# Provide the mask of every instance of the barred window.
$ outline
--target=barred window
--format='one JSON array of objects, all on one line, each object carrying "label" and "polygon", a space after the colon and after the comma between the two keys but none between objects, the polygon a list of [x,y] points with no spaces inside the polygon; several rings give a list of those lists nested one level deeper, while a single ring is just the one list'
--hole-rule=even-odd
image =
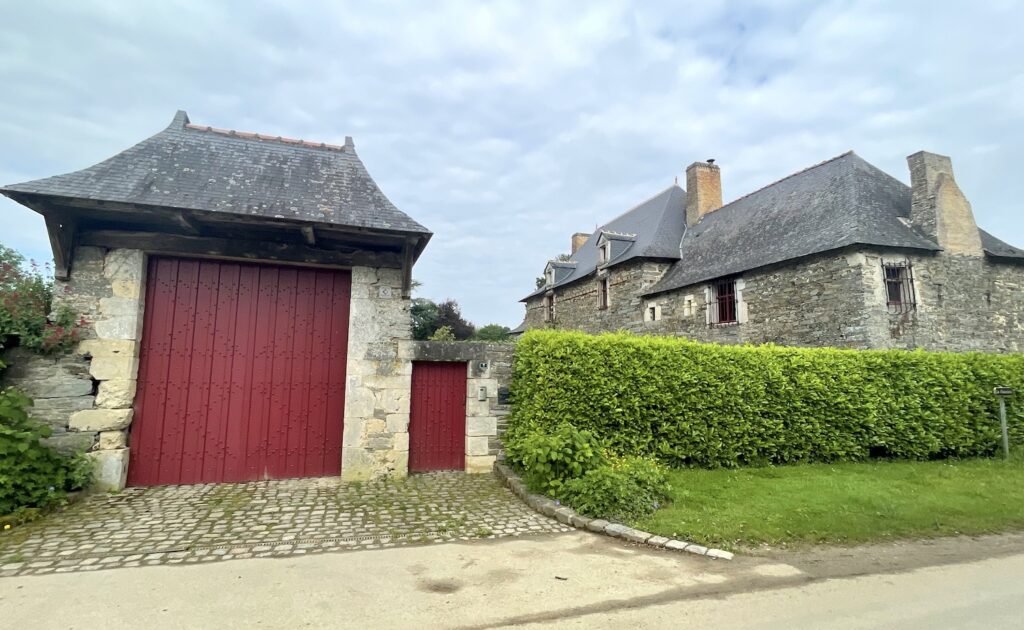
[{"label": "barred window", "polygon": [[711,299],[708,304],[709,312],[709,320],[711,324],[737,323],[737,302],[736,279],[729,279],[716,282],[712,284]]},{"label": "barred window", "polygon": [[895,313],[906,313],[916,309],[916,299],[913,281],[912,267],[909,261],[883,263],[883,271],[888,311]]}]

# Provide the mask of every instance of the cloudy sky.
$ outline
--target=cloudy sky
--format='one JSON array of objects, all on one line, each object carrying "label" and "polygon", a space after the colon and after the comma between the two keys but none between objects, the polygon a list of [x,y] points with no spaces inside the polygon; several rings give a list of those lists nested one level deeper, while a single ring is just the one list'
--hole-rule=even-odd
[{"label": "cloudy sky", "polygon": [[[849,149],[906,182],[905,156],[920,149],[949,154],[980,225],[1016,246],[1024,246],[1022,156],[1024,141],[1024,2],[640,2],[480,2],[405,3],[132,1],[6,2],[0,31],[0,183],[8,184],[87,167],[164,128],[176,109],[186,109],[194,123],[337,143],[352,134],[358,152],[386,194],[401,208],[436,233],[415,271],[423,297],[457,299],[475,323],[518,324],[524,312],[517,300],[530,291],[546,260],[568,249],[571,232],[589,231],[670,184],[693,161],[714,157],[722,167],[726,201]],[[43,223],[34,213],[3,198],[0,203],[0,241],[38,259],[50,258]]]}]

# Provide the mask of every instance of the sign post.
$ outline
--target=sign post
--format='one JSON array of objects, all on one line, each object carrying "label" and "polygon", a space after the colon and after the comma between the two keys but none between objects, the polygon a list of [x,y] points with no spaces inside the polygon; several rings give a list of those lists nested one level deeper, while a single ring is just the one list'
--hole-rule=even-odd
[{"label": "sign post", "polygon": [[1006,398],[1013,395],[1013,390],[1008,387],[999,386],[994,388],[994,394],[997,398],[999,402],[1000,426],[1001,430],[1004,459],[1008,461],[1010,457],[1009,448],[1008,429],[1006,415],[1006,407],[1005,402]]}]

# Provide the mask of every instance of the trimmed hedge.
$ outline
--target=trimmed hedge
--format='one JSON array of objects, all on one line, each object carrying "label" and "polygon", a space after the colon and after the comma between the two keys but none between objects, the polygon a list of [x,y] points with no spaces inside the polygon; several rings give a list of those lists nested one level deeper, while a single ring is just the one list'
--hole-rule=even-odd
[{"label": "trimmed hedge", "polygon": [[997,405],[991,390],[998,384],[1013,387],[1020,393],[1007,408],[1013,443],[1024,443],[1024,356],[912,351],[867,351],[767,346],[722,346],[666,337],[635,336],[625,333],[596,335],[540,330],[527,332],[517,344],[511,390],[514,408],[509,429],[509,440],[533,430],[548,431],[565,422],[596,434],[619,454],[650,455],[671,466],[727,467],[797,462],[859,461],[875,456],[918,459],[991,455],[1000,445]]}]

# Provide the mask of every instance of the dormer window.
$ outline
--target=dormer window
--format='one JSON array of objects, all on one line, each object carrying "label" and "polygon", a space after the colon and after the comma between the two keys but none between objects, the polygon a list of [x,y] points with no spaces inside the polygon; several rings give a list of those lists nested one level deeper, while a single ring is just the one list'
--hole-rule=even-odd
[{"label": "dormer window", "polygon": [[547,285],[553,285],[555,282],[555,273],[554,268],[550,267],[545,271],[545,279]]},{"label": "dormer window", "polygon": [[611,243],[607,241],[600,245],[598,255],[598,260],[599,264],[603,264],[607,263],[610,259],[611,247]]}]

